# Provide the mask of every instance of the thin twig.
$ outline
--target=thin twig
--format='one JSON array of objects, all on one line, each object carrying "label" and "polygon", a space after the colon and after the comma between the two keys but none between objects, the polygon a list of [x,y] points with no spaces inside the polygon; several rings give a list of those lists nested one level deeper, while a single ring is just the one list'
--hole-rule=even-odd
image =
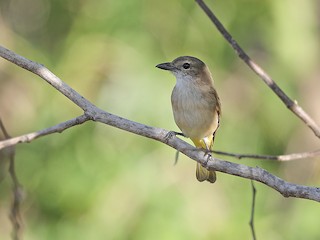
[{"label": "thin twig", "polygon": [[203,0],[195,0],[202,9],[214,24],[218,30],[232,47],[240,58],[262,79],[281,100],[286,106],[289,109],[307,125],[314,133],[320,139],[320,128],[314,120],[298,105],[296,101],[294,101],[287,96],[283,91],[266,72],[247,55],[237,42],[233,39],[231,35],[225,28],[212,11],[204,2]]},{"label": "thin twig", "polygon": [[178,162],[179,158],[179,151],[176,151],[174,164],[175,166]]},{"label": "thin twig", "polygon": [[0,128],[3,133],[5,139],[11,138],[10,137],[10,136],[6,130],[6,128],[5,128],[1,118],[0,119]]},{"label": "thin twig", "polygon": [[40,137],[48,135],[54,133],[60,133],[69,128],[83,123],[89,120],[90,120],[90,116],[84,114],[75,118],[48,128],[38,131],[20,136],[1,141],[0,142],[0,150],[6,147],[13,146],[19,143],[28,143]]},{"label": "thin twig", "polygon": [[242,154],[232,153],[214,150],[212,152],[219,155],[222,155],[234,157],[240,159],[246,158],[253,159],[263,159],[267,160],[284,161],[289,161],[301,159],[312,158],[319,156],[320,156],[320,149],[317,150],[308,152],[295,153],[283,155],[268,155],[248,154]]},{"label": "thin twig", "polygon": [[[11,148],[5,149],[7,151],[10,163],[9,166],[9,170],[10,176],[12,180],[13,185],[12,189],[13,195],[13,199],[11,207],[10,219],[13,227],[12,234],[12,238],[13,240],[17,240],[21,239],[22,233],[22,219],[20,211],[20,205],[23,198],[22,195],[23,190],[20,184],[15,171],[15,150],[14,146],[9,147]],[[0,120],[0,128],[4,135],[5,139],[9,139],[10,137],[1,119]]]},{"label": "thin twig", "polygon": [[23,199],[23,189],[21,185],[18,180],[15,170],[15,166],[14,155],[13,153],[10,157],[10,160],[9,171],[13,184],[13,199],[11,207],[11,211],[10,218],[13,226],[13,230],[12,234],[13,240],[17,240],[21,239],[22,233],[22,219],[20,211],[20,206]]},{"label": "thin twig", "polygon": [[249,224],[251,229],[252,235],[253,240],[256,240],[256,236],[255,232],[254,221],[255,205],[256,195],[256,189],[253,181],[251,179],[252,193],[252,198],[251,213],[250,220]]},{"label": "thin twig", "polygon": [[[258,181],[274,189],[286,197],[292,197],[308,199],[320,202],[320,188],[314,187],[304,186],[287,182],[258,167],[251,167],[235,163],[222,160],[212,157],[209,160],[207,154],[204,154],[202,150],[197,149],[184,141],[174,136],[171,136],[167,130],[144,125],[109,113],[98,108],[80,95],[74,90],[64,83],[56,76],[43,66],[26,59],[11,51],[0,46],[0,56],[3,56],[13,63],[37,74],[55,87],[60,92],[66,96],[78,106],[85,110],[83,117],[82,121],[92,120],[106,124],[135,134],[156,140],[174,148],[192,159],[200,163],[210,170],[213,170],[253,180]],[[21,142],[16,140],[14,143],[10,142],[11,146]],[[41,75],[36,69],[41,67]],[[50,134],[48,133],[41,135],[42,134],[36,136],[38,137]],[[6,142],[5,146],[8,142],[6,140],[1,143]],[[50,74],[45,73],[50,72]]]}]

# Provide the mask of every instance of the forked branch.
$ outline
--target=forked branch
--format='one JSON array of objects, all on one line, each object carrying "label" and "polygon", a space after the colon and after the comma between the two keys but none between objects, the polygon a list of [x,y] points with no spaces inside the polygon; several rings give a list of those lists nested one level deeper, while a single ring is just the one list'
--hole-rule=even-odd
[{"label": "forked branch", "polygon": [[0,146],[4,147],[13,146],[22,142],[28,142],[39,137],[62,131],[77,124],[81,124],[89,120],[97,121],[130,132],[159,141],[168,145],[179,151],[194,160],[201,163],[209,169],[219,171],[228,174],[261,182],[274,189],[286,197],[292,197],[308,199],[320,202],[320,189],[316,187],[311,187],[294,184],[285,181],[258,167],[255,168],[214,158],[210,158],[203,152],[171,134],[166,130],[145,125],[111,114],[98,108],[75,91],[42,65],[31,61],[11,51],[0,46],[0,56],[19,66],[20,66],[36,74],[46,81],[54,87],[77,105],[84,110],[84,114],[78,117],[44,130],[30,134],[24,137],[5,140],[0,142]]}]

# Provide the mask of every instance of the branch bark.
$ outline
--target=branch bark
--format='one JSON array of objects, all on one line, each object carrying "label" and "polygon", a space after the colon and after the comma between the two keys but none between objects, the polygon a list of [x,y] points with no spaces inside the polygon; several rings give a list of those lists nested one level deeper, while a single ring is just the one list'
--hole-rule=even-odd
[{"label": "branch bark", "polygon": [[[266,160],[285,161],[289,161],[301,159],[312,158],[319,156],[320,156],[320,149],[317,150],[308,152],[296,153],[289,154],[283,155],[268,155],[248,154],[242,154],[232,153],[220,151],[215,151],[217,150],[211,151],[214,153],[220,155],[230,156],[239,159],[247,158],[252,159],[262,159]],[[1,147],[1,143],[0,145]]]},{"label": "branch bark", "polygon": [[[13,187],[12,185],[13,200],[11,206],[10,218],[12,225],[13,229],[12,232],[12,239],[17,240],[21,239],[22,233],[23,222],[21,216],[20,205],[23,199],[23,189],[20,183],[16,174],[15,167],[15,146],[12,146],[8,148],[3,150],[0,150],[0,152],[2,151],[9,150],[4,153],[9,160],[9,173],[12,181]],[[9,139],[10,137],[1,119],[0,120],[0,129],[4,135],[5,139]],[[1,154],[0,156],[0,161],[4,161],[7,159],[1,159]]]},{"label": "branch bark", "polygon": [[7,147],[13,146],[19,143],[28,143],[40,137],[55,133],[60,133],[69,128],[83,123],[89,120],[91,120],[89,115],[84,114],[80,116],[75,118],[48,128],[35,132],[16,137],[1,141],[0,142],[0,150]]},{"label": "branch bark", "polygon": [[253,180],[258,181],[274,189],[286,197],[292,197],[308,199],[320,202],[320,189],[316,187],[311,187],[299,185],[287,182],[258,167],[251,167],[218,159],[213,157],[208,158],[207,154],[182,140],[174,136],[167,130],[144,125],[109,113],[98,108],[62,81],[41,64],[36,63],[0,46],[0,56],[21,67],[38,75],[54,87],[77,105],[84,110],[84,114],[78,117],[44,130],[29,134],[24,136],[3,141],[0,142],[2,148],[15,145],[18,143],[27,142],[43,136],[57,132],[61,132],[71,127],[85,122],[91,120],[99,122],[139,135],[156,140],[174,148],[192,159],[200,163],[209,169]]},{"label": "branch bark", "polygon": [[320,128],[314,120],[297,104],[297,102],[288,97],[284,92],[268,74],[256,63],[247,55],[237,42],[233,39],[231,35],[225,28],[208,6],[207,6],[203,0],[195,0],[201,8],[206,14],[218,30],[231,46],[235,51],[240,58],[242,60],[249,66],[252,71],[258,75],[281,100],[286,106],[289,109],[309,127],[314,133],[320,139]]},{"label": "branch bark", "polygon": [[252,201],[251,210],[250,221],[249,223],[253,239],[254,240],[258,239],[256,237],[255,229],[254,218],[255,211],[256,195],[257,191],[255,187],[254,183],[251,179],[252,193]]}]

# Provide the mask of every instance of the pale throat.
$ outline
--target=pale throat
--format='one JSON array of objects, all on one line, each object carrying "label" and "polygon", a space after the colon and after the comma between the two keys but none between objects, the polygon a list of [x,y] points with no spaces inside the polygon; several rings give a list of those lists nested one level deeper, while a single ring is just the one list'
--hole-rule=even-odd
[{"label": "pale throat", "polygon": [[180,90],[186,90],[197,86],[196,85],[195,83],[198,81],[196,81],[194,76],[189,75],[178,72],[179,73],[174,73],[174,74],[176,78],[176,88]]}]

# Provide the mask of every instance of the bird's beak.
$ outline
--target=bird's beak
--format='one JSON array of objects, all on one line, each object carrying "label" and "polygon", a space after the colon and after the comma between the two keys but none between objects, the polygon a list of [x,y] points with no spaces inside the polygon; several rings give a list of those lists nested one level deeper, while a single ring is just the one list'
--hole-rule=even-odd
[{"label": "bird's beak", "polygon": [[171,71],[175,69],[175,68],[171,62],[165,62],[167,63],[163,63],[156,65],[156,67],[164,70],[168,70]]}]

